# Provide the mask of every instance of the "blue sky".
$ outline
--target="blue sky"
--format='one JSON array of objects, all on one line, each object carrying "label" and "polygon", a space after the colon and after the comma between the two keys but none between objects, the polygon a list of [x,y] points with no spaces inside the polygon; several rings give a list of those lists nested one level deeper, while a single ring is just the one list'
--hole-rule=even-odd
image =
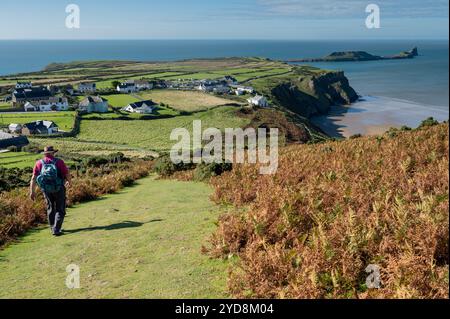
[{"label": "blue sky", "polygon": [[[201,39],[404,39],[419,38],[448,39],[448,0],[285,0],[157,0],[89,0],[39,0],[23,0],[19,2],[11,0],[2,0],[0,7],[0,39]],[[378,4],[381,10],[381,29],[366,29],[365,24],[366,14],[365,9],[369,3]],[[72,3],[79,5],[81,12],[81,29],[66,29],[65,24],[66,14],[65,7]]]}]

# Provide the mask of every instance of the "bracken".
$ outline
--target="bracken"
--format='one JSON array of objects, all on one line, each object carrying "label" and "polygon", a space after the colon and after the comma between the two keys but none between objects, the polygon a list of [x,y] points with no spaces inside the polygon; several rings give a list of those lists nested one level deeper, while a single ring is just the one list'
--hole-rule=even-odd
[{"label": "bracken", "polygon": [[[239,256],[239,260],[230,273],[229,288],[234,297],[267,298],[448,298],[448,259],[449,223],[448,196],[449,183],[448,168],[449,145],[448,123],[399,133],[395,136],[367,137],[323,144],[290,146],[280,151],[278,174],[271,176],[258,175],[258,165],[236,165],[232,171],[211,180],[215,190],[213,198],[218,203],[226,202],[241,207],[240,211],[222,216],[217,230],[206,249],[211,256],[218,257]],[[379,266],[381,275],[381,289],[368,289],[365,282],[368,275],[364,269],[371,264]]]}]

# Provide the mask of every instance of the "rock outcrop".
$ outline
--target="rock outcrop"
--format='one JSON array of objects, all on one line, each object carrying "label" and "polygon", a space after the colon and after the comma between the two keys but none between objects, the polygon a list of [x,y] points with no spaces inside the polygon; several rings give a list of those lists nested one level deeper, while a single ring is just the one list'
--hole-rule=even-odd
[{"label": "rock outcrop", "polygon": [[272,89],[272,97],[282,106],[304,117],[309,118],[314,115],[327,114],[331,105],[347,105],[356,101],[358,96],[354,89],[350,86],[349,82],[344,73],[339,71],[335,72],[330,72],[332,71],[310,76],[300,76],[280,84]]},{"label": "rock outcrop", "polygon": [[341,62],[364,61],[388,60],[397,59],[411,59],[419,55],[417,47],[416,47],[409,51],[404,51],[396,55],[390,56],[381,56],[373,55],[364,51],[350,51],[334,52],[327,56],[320,58],[296,59],[285,61],[288,62]]}]

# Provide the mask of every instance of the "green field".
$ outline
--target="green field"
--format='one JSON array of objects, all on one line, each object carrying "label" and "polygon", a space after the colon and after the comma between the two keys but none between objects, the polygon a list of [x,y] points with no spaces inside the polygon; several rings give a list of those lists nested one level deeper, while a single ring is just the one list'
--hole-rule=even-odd
[{"label": "green field", "polygon": [[38,112],[16,113],[0,113],[0,125],[6,126],[12,123],[23,124],[39,120],[46,120],[55,122],[58,126],[60,130],[65,131],[69,131],[73,128],[75,117],[75,112],[68,112]]},{"label": "green field", "polygon": [[114,94],[116,95],[111,95],[103,96],[104,98],[108,100],[109,105],[113,106],[114,107],[124,107],[131,103],[137,102],[140,100],[128,94]]},{"label": "green field", "polygon": [[4,153],[0,153],[0,167],[9,168],[19,168],[32,167],[37,159],[41,158],[42,156],[38,154],[27,153],[23,152],[8,152]]},{"label": "green field", "polygon": [[3,110],[9,109],[11,108],[11,104],[7,103],[0,102],[0,111]]},{"label": "green field", "polygon": [[159,104],[163,103],[175,109],[182,111],[197,111],[207,109],[209,108],[232,103],[236,103],[235,101],[209,94],[197,91],[189,91],[167,90],[152,90],[140,94],[143,99],[149,99]]},{"label": "green field", "polygon": [[[226,287],[227,264],[221,260],[211,259],[201,253],[201,248],[215,228],[220,209],[208,200],[211,190],[206,184],[156,180],[150,177],[139,181],[135,186],[92,202],[70,208],[64,225],[65,235],[54,239],[47,227],[32,230],[16,244],[12,244],[0,253],[0,298],[205,298],[227,298]],[[71,263],[80,267],[80,289],[68,289],[65,284],[67,275],[66,268]]]},{"label": "green field", "polygon": [[187,116],[179,116],[167,119],[149,120],[130,120],[126,121],[110,120],[104,120],[98,121],[90,120],[82,121],[81,126],[81,132],[76,140],[86,143],[106,143],[110,146],[113,144],[124,146],[124,145],[151,150],[160,151],[169,150],[176,142],[170,140],[170,135],[173,129],[178,128],[186,128],[191,132],[193,121],[197,119],[202,120],[203,128],[214,127],[221,129],[229,127],[233,128],[238,127],[242,127],[248,124],[248,120],[243,118],[237,117],[235,113],[237,109],[234,107],[221,107],[215,109],[202,112]]}]

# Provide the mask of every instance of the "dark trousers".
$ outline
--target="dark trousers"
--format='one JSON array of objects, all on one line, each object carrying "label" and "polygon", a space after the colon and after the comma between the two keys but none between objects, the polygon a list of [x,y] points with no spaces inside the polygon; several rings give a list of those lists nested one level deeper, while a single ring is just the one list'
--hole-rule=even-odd
[{"label": "dark trousers", "polygon": [[59,192],[55,193],[44,193],[47,210],[48,221],[51,228],[53,234],[57,234],[57,233],[61,232],[62,225],[66,214],[66,192],[64,187]]}]

